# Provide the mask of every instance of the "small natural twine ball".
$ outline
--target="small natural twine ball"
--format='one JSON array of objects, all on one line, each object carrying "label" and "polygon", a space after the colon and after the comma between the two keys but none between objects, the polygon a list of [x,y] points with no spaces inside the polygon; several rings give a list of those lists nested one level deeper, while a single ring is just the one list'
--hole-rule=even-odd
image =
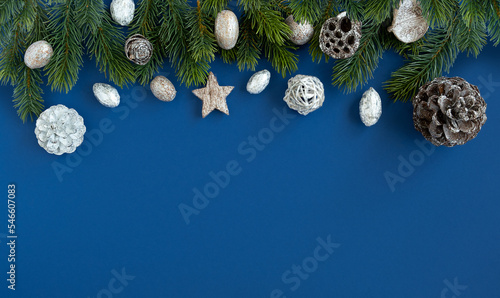
[{"label": "small natural twine ball", "polygon": [[317,77],[304,75],[297,75],[288,80],[288,88],[285,94],[284,100],[291,109],[296,110],[299,114],[306,115],[316,110],[322,106],[325,98],[323,84]]},{"label": "small natural twine ball", "polygon": [[140,34],[136,34],[127,39],[125,43],[125,52],[128,59],[133,62],[139,65],[144,65],[148,63],[153,53],[153,47],[149,40]]}]

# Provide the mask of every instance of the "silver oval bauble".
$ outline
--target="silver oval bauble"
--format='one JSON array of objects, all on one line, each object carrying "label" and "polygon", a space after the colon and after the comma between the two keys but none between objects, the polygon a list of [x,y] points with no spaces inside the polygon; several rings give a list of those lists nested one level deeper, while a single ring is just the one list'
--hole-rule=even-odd
[{"label": "silver oval bauble", "polygon": [[364,93],[359,105],[359,110],[361,119],[363,123],[367,126],[371,126],[377,123],[382,113],[382,104],[381,99],[379,95],[375,89],[371,88]]},{"label": "silver oval bauble", "polygon": [[399,9],[394,9],[394,16],[392,25],[388,29],[388,31],[393,33],[397,39],[405,43],[412,43],[422,38],[428,30],[429,26],[422,13],[422,9],[419,3],[415,0],[404,0],[400,2]]},{"label": "silver oval bauble", "polygon": [[128,26],[132,22],[134,15],[135,5],[133,0],[113,0],[110,5],[110,12],[113,20],[122,26]]},{"label": "silver oval bauble", "polygon": [[293,15],[289,15],[285,20],[285,22],[289,27],[292,31],[292,35],[289,36],[290,41],[291,41],[295,44],[300,46],[305,44],[311,40],[314,34],[314,28],[309,22],[305,21],[302,23],[298,23],[294,21]]},{"label": "silver oval bauble", "polygon": [[258,72],[257,72],[252,75],[249,80],[246,87],[247,91],[251,94],[258,94],[262,92],[268,85],[270,81],[271,73],[267,70],[263,70]]},{"label": "silver oval bauble", "polygon": [[117,107],[120,103],[120,96],[116,88],[115,88],[108,84],[102,83],[95,83],[93,86],[93,92],[95,96],[102,105],[108,107],[112,108]]},{"label": "silver oval bauble", "polygon": [[223,10],[217,14],[215,21],[215,28],[214,32],[216,40],[218,44],[222,49],[229,50],[233,48],[236,44],[238,38],[239,32],[239,25],[238,20],[235,14],[231,11],[227,10]]},{"label": "silver oval bauble", "polygon": [[154,96],[159,99],[159,100],[168,102],[173,100],[175,98],[176,94],[176,90],[174,86],[171,82],[170,80],[163,76],[157,76],[152,80],[150,84],[150,88]]},{"label": "silver oval bauble", "polygon": [[53,50],[50,44],[47,41],[41,40],[30,45],[26,51],[24,57],[24,64],[31,69],[37,69],[46,66],[49,62],[53,54]]}]

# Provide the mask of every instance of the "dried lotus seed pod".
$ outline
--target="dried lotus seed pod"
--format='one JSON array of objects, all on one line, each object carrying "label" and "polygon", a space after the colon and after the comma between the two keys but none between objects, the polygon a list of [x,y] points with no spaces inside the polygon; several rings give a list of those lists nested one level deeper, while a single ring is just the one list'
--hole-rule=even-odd
[{"label": "dried lotus seed pod", "polygon": [[362,34],[361,30],[362,24],[361,22],[353,22],[347,17],[347,13],[344,12],[335,17],[328,19],[323,25],[320,34],[319,41],[321,50],[327,55],[336,59],[343,59],[351,57],[357,50],[359,46]]}]

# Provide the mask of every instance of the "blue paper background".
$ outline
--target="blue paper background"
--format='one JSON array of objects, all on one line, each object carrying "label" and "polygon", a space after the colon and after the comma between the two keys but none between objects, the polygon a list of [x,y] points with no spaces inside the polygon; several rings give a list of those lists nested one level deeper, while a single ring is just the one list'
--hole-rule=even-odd
[{"label": "blue paper background", "polygon": [[[0,180],[4,189],[0,207],[0,297],[270,297],[273,290],[289,297],[459,297],[500,297],[499,139],[498,135],[500,107],[497,100],[500,89],[499,49],[488,45],[478,59],[460,55],[450,75],[463,77],[479,87],[488,104],[488,120],[477,138],[463,147],[437,148],[427,156],[414,141],[429,145],[413,127],[411,103],[392,103],[381,86],[404,61],[392,52],[385,54],[375,75],[363,89],[347,96],[330,84],[332,63],[313,64],[305,46],[300,51],[299,74],[319,76],[325,86],[326,99],[322,108],[305,117],[288,110],[283,100],[287,79],[272,71],[271,85],[260,95],[250,95],[244,89],[252,71],[238,72],[237,66],[224,64],[218,58],[211,66],[221,85],[236,86],[227,100],[231,116],[214,111],[204,120],[201,116],[202,102],[176,80],[168,64],[161,73],[173,81],[179,93],[173,102],[165,103],[154,98],[148,89],[136,85],[120,91],[123,100],[119,108],[109,109],[99,104],[91,92],[94,82],[108,82],[91,61],[86,60],[77,85],[67,94],[52,93],[48,87],[44,88],[46,106],[62,104],[75,109],[84,117],[87,128],[86,141],[75,154],[60,156],[49,155],[37,145],[33,123],[22,124],[12,107],[10,86],[0,86],[1,160]],[[16,292],[7,290],[7,186],[15,182],[17,191]],[[183,204],[193,206],[194,188],[202,191],[215,185],[210,173],[224,170],[236,161],[240,173],[231,177],[227,187],[218,187],[218,193],[199,214],[190,216],[188,225],[178,209]],[[358,105],[361,94],[371,86],[378,90],[383,100],[383,115],[377,125],[367,128],[359,120]],[[393,191],[384,176],[387,171],[397,175],[401,159],[421,162]],[[272,119],[284,110],[295,117],[279,132],[268,135]],[[310,257],[324,257],[326,249],[317,250],[318,238],[336,243],[326,260],[314,263]],[[260,135],[268,143],[251,155],[247,138]],[[308,267],[310,272],[300,278],[288,271],[295,265]],[[115,279],[122,271],[135,278],[121,283]],[[270,64],[262,60],[257,70],[271,69]],[[104,131],[99,138],[100,123],[112,127]],[[56,165],[72,171],[57,174]]]}]

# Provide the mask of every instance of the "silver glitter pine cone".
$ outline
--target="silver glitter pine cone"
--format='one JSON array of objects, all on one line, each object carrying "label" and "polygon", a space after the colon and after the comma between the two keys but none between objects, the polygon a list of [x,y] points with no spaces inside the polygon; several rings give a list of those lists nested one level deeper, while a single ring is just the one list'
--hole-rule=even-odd
[{"label": "silver glitter pine cone", "polygon": [[63,105],[55,105],[42,112],[36,122],[35,132],[39,145],[49,153],[59,155],[66,153],[72,153],[83,141],[86,130],[83,119],[74,109],[70,109]]},{"label": "silver glitter pine cone", "polygon": [[487,118],[485,113],[487,105],[481,96],[477,87],[468,83],[464,79],[457,77],[450,78],[442,77],[429,82],[422,86],[413,101],[413,117],[415,128],[429,141],[437,146],[443,145],[448,147],[452,147],[458,145],[462,145],[475,138],[481,129]]},{"label": "silver glitter pine cone", "polygon": [[128,59],[133,62],[139,65],[144,65],[148,63],[153,53],[153,47],[149,40],[143,36],[139,34],[135,34],[128,38],[125,43],[125,52]]}]

